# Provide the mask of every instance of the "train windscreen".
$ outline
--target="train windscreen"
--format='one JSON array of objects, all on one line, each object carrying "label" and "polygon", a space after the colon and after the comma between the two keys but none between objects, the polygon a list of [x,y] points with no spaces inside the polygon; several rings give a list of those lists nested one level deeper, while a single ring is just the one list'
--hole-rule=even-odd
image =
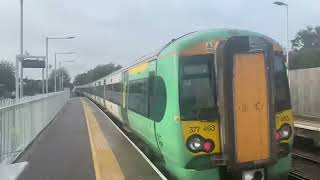
[{"label": "train windscreen", "polygon": [[274,60],[273,63],[273,73],[275,92],[275,108],[276,112],[278,112],[292,108],[291,107],[290,97],[288,81],[285,63],[284,62],[284,57],[282,56],[277,55]]},{"label": "train windscreen", "polygon": [[215,72],[214,71],[214,55],[210,54],[202,55],[186,56],[180,57],[180,94],[179,98],[180,108],[180,115],[182,120],[212,120],[217,118],[218,114],[216,102]]}]

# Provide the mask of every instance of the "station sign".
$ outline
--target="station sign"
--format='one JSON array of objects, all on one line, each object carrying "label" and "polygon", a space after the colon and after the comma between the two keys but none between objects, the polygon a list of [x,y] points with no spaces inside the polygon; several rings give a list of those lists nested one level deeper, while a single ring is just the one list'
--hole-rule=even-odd
[{"label": "station sign", "polygon": [[25,68],[45,68],[45,61],[41,60],[23,60],[22,63],[22,67]]}]

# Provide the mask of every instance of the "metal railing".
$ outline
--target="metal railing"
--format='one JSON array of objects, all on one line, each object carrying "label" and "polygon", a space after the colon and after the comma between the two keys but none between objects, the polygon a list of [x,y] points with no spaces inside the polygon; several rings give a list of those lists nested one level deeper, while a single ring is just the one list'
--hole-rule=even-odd
[{"label": "metal railing", "polygon": [[10,98],[0,98],[0,107],[7,106],[9,104],[11,104],[15,102],[15,100]]},{"label": "metal railing", "polygon": [[16,99],[8,100],[8,99],[0,101],[0,164],[5,164],[13,162],[24,150],[37,136],[60,111],[68,101],[70,96],[70,91],[65,91],[63,92],[59,92],[27,97],[20,99],[14,100]]}]

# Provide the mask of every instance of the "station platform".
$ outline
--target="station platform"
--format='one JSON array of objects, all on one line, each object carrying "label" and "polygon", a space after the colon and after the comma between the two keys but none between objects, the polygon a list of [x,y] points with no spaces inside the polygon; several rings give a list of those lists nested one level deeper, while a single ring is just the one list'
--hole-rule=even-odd
[{"label": "station platform", "polygon": [[86,98],[72,98],[67,104],[64,109],[26,150],[18,159],[17,162],[28,162],[28,165],[19,177],[19,180],[119,180],[125,179],[140,180],[153,180],[164,179],[162,174],[158,170],[144,155],[115,125],[98,107]]},{"label": "station platform", "polygon": [[299,115],[295,115],[294,118],[294,126],[297,128],[304,129],[312,131],[320,131],[320,118],[316,117],[304,116]]}]

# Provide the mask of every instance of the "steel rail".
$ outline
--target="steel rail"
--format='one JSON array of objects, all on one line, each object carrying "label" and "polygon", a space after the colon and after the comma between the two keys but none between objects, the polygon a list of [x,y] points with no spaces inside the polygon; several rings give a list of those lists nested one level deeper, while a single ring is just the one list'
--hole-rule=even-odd
[{"label": "steel rail", "polygon": [[299,158],[304,159],[308,161],[310,161],[316,164],[320,165],[320,160],[319,158],[315,158],[312,156],[313,154],[306,153],[302,152],[296,153],[298,152],[293,152],[292,155],[293,158]]},{"label": "steel rail", "polygon": [[309,180],[311,179],[307,177],[302,174],[295,171],[291,171],[290,173],[289,171],[289,179],[304,180]]},{"label": "steel rail", "polygon": [[[305,161],[306,162],[311,162],[319,166],[320,166],[320,159],[318,158],[316,158],[316,154],[306,152],[299,150],[294,150],[296,151],[292,152],[292,158],[297,159],[301,159]],[[306,176],[307,175],[300,173],[302,172],[295,170],[291,170],[293,171],[289,172],[289,179],[305,180],[309,180],[312,179]]]}]

